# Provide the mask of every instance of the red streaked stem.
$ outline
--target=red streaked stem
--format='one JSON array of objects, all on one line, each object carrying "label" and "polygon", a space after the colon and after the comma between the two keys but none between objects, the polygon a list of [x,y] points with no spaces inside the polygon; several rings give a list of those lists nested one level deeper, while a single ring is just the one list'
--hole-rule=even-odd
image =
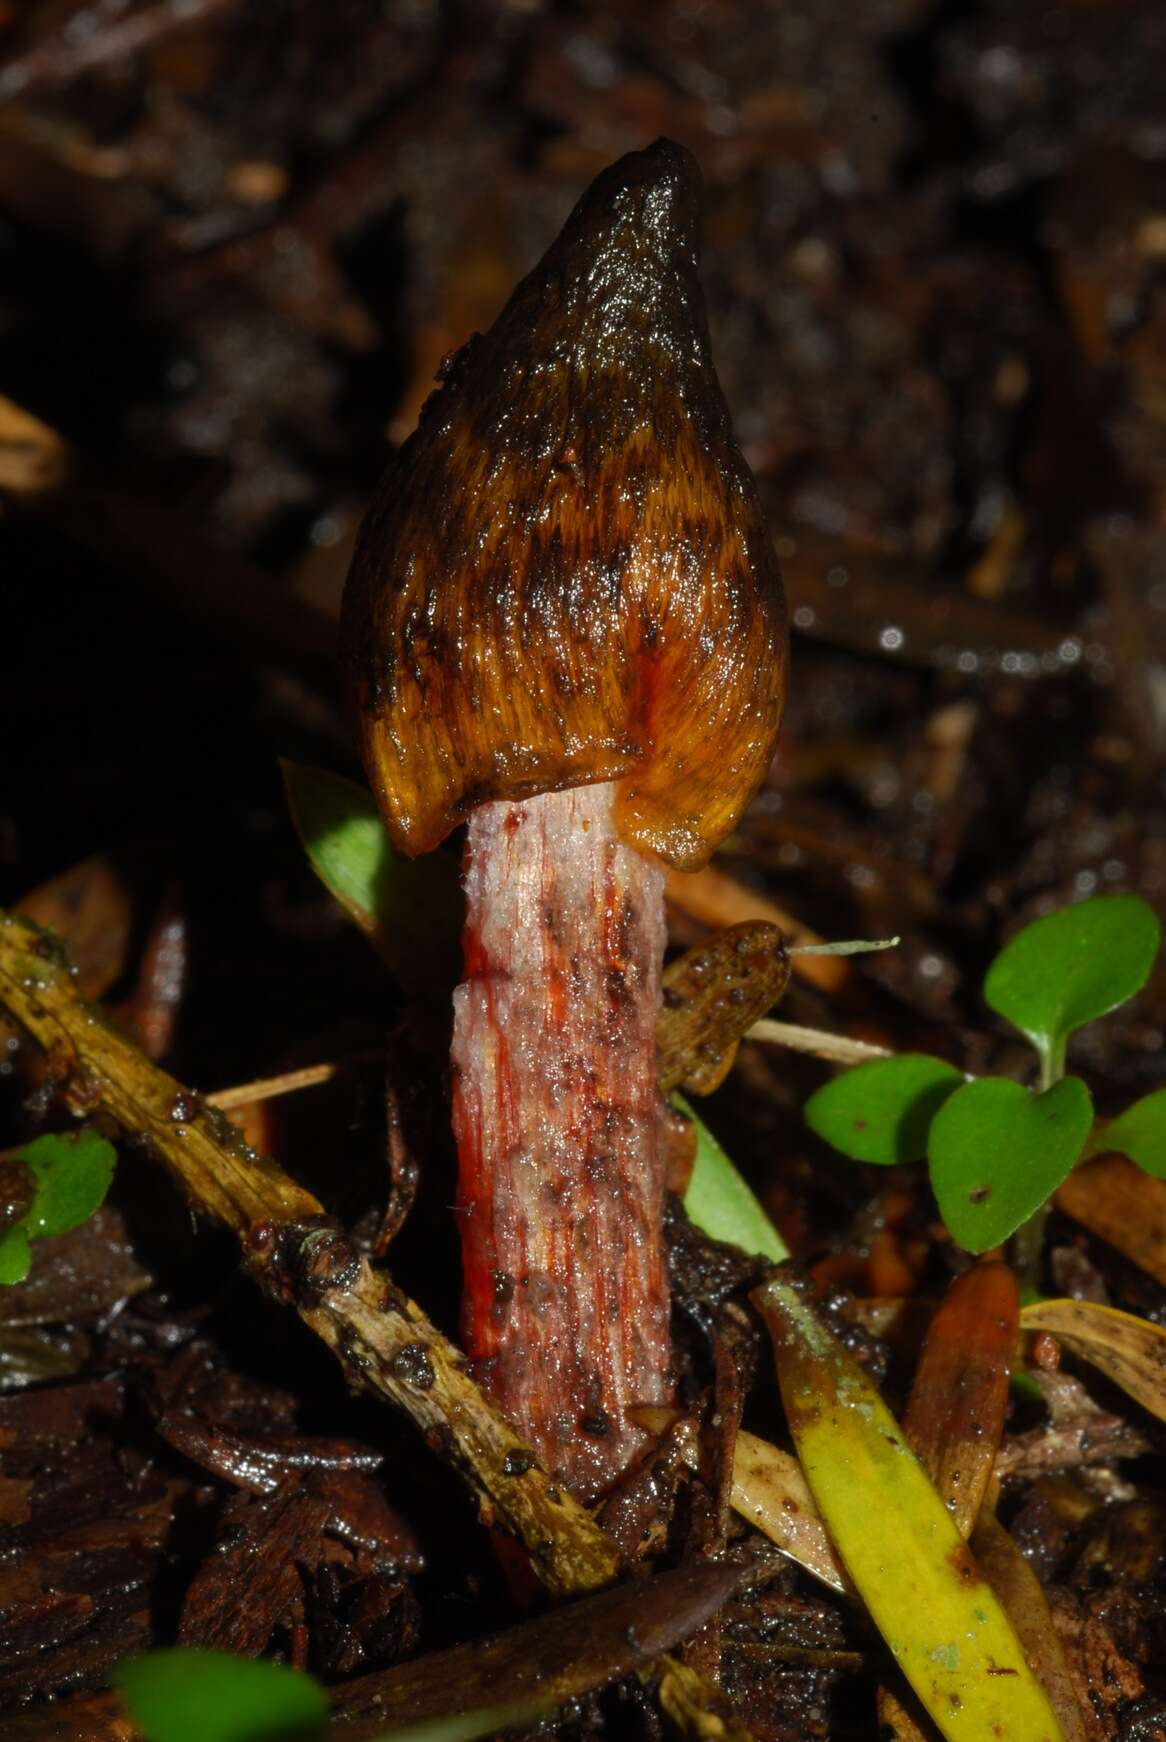
[{"label": "red streaked stem", "polygon": [[664,1164],[655,1036],[665,935],[662,870],[617,838],[612,819],[615,785],[603,784],[479,807],[469,821],[466,873],[465,979],[454,998],[454,1126],[459,1152],[459,1202],[465,1277],[462,1336],[487,1385],[514,1426],[582,1500],[595,1500],[636,1460],[649,1438],[625,1413],[631,1405],[667,1403],[672,1392],[668,1289],[662,1238]]}]

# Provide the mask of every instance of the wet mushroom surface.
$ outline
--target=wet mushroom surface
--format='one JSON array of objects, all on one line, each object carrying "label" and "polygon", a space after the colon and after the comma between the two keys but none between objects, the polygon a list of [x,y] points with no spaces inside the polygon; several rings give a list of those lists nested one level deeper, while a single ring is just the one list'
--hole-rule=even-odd
[{"label": "wet mushroom surface", "polygon": [[[548,3],[469,10],[351,0],[329,7],[67,3],[0,10],[0,560],[7,632],[0,842],[0,925],[0,1239],[30,1216],[34,1140],[90,1128],[117,1148],[113,1186],[97,1213],[32,1244],[28,1277],[0,1288],[0,1728],[16,1740],[125,1737],[117,1664],[180,1643],[302,1668],[329,1690],[329,1734],[357,1737],[473,1704],[489,1734],[751,1736],[759,1742],[943,1736],[913,1696],[806,1484],[815,1475],[760,1306],[782,1246],[785,1328],[809,1312],[838,1375],[875,1385],[965,1539],[951,1565],[978,1569],[1006,1611],[1065,1738],[1144,1742],[1166,1726],[1166,1529],[1158,1327],[1166,1329],[1166,1183],[1103,1147],[1058,1187],[1037,1251],[1040,1305],[1021,1304],[1014,1247],[974,1262],[945,1229],[923,1165],[846,1161],[805,1124],[806,1101],[848,1063],[906,1052],[1034,1086],[1032,1048],[981,996],[992,957],[1029,922],[1074,902],[1127,893],[1166,909],[1162,19],[1154,7],[965,8]],[[485,1137],[514,1115],[498,1059],[510,1020],[537,1111],[591,1183],[536,1177],[543,1291],[573,1300],[544,1346],[473,1182],[533,1147]],[[1100,1122],[1165,1086],[1166,976],[1160,957],[1141,990],[1069,1043]],[[750,1251],[726,1238],[693,1110],[749,1186]],[[638,1206],[597,1183],[616,1111],[647,1162]],[[595,1382],[597,1348],[651,1354],[628,1385]],[[820,941],[899,938],[897,948],[849,958],[798,953]],[[654,178],[612,168],[667,138]],[[511,1409],[510,1360],[532,1380],[532,1412]]]}]

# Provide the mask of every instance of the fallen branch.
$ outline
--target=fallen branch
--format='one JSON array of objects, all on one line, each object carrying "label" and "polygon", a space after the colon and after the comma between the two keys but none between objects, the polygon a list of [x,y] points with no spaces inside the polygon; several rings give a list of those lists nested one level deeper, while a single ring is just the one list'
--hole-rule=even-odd
[{"label": "fallen branch", "polygon": [[334,1350],[351,1384],[380,1394],[407,1412],[435,1447],[457,1463],[477,1491],[484,1519],[508,1529],[523,1542],[542,1581],[557,1594],[581,1593],[608,1584],[619,1573],[619,1551],[581,1505],[558,1486],[467,1375],[461,1354],[383,1274],[372,1269],[315,1197],[252,1148],[222,1114],[154,1065],[77,995],[66,955],[55,939],[26,920],[0,913],[0,1001],[49,1053],[51,1071],[74,1111],[88,1115],[101,1109],[163,1162],[197,1211],[229,1227],[240,1238],[246,1268],[274,1298],[293,1305],[306,1324]]}]

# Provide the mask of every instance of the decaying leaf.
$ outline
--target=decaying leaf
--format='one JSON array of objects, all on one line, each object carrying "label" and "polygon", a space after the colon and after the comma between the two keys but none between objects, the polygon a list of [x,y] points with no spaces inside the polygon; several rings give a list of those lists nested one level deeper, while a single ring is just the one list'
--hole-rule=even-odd
[{"label": "decaying leaf", "polygon": [[[1000,1441],[1008,1397],[1008,1380],[1016,1343],[1020,1294],[1012,1271],[1003,1264],[979,1264],[953,1282],[933,1318],[923,1344],[903,1422],[905,1436],[950,1511],[965,1541],[978,1515]],[[925,1731],[894,1689],[884,1685],[878,1689],[877,1705],[880,1728],[889,1742],[926,1742]]]},{"label": "decaying leaf", "polygon": [[336,1736],[357,1742],[400,1727],[479,1710],[487,1716],[501,1707],[510,1712],[506,1727],[531,1722],[573,1697],[647,1667],[656,1656],[697,1630],[739,1587],[757,1577],[755,1569],[723,1563],[696,1562],[679,1569],[635,1580],[525,1623],[488,1641],[473,1641],[343,1685],[337,1692]]},{"label": "decaying leaf", "polygon": [[1049,1332],[1080,1358],[1096,1367],[1160,1420],[1166,1420],[1166,1327],[1095,1302],[1054,1298],[1024,1307],[1020,1320],[1022,1330]]},{"label": "decaying leaf", "polygon": [[1123,1156],[1112,1154],[1094,1159],[1074,1169],[1058,1190],[1054,1198],[1058,1208],[1132,1260],[1158,1282],[1166,1287],[1166,1181],[1152,1178]]},{"label": "decaying leaf", "polygon": [[841,1592],[849,1588],[843,1566],[821,1518],[798,1461],[758,1436],[742,1431],[737,1436],[731,1495],[733,1508],[765,1534],[792,1559],[831,1588]]},{"label": "decaying leaf", "polygon": [[103,996],[122,974],[127,964],[133,923],[133,902],[125,879],[111,854],[95,854],[41,885],[20,901],[20,911],[67,942],[78,973],[78,990],[91,1000]]},{"label": "decaying leaf", "polygon": [[150,1288],[152,1279],[137,1260],[123,1214],[107,1203],[80,1226],[43,1243],[39,1261],[25,1281],[0,1291],[0,1328],[51,1325],[103,1318],[120,1304]]},{"label": "decaying leaf", "polygon": [[733,1713],[727,1701],[715,1697],[711,1698],[708,1684],[682,1661],[668,1655],[660,1660],[662,1669],[658,1685],[658,1694],[662,1707],[685,1742],[752,1742],[751,1732]]},{"label": "decaying leaf", "polygon": [[1009,1379],[1016,1347],[1020,1295],[1013,1271],[1002,1263],[979,1264],[954,1281],[936,1312],[926,1337],[903,1421],[904,1434],[966,1539],[978,1515],[1001,1440],[1008,1399]]},{"label": "decaying leaf", "polygon": [[712,1093],[730,1070],[742,1035],[781,998],[789,978],[790,962],[784,935],[777,927],[759,920],[730,927],[678,958],[663,971],[663,1007],[656,1027],[661,1083],[666,1093],[682,1085],[696,1094]]},{"label": "decaying leaf", "polygon": [[[736,1435],[730,1500],[735,1511],[770,1539],[787,1556],[833,1590],[843,1593],[850,1589],[844,1570],[824,1525],[797,1459],[765,1440],[743,1430]],[[663,1433],[678,1416],[672,1409],[640,1408],[635,1417],[654,1433]],[[699,1452],[691,1438],[680,1441],[680,1454],[691,1469],[699,1466]]]},{"label": "decaying leaf", "polygon": [[[964,1537],[990,1553],[990,1564],[980,1564],[1025,1648],[1069,1742],[1086,1742],[1082,1716],[1039,1583],[985,1502],[1007,1410],[1009,1377],[1015,1354],[1019,1316],[1019,1292],[1014,1273],[1003,1263],[981,1263],[954,1281],[932,1320],[922,1349],[904,1421],[904,1432]],[[892,1690],[879,1689],[879,1721],[890,1742],[926,1742],[925,1733]],[[1017,1577],[1011,1555],[1020,1562],[1030,1584]]]}]

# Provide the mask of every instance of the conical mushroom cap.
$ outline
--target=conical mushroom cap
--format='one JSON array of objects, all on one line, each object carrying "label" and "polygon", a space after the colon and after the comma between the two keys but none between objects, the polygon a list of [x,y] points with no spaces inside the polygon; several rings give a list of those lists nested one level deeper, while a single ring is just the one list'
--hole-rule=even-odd
[{"label": "conical mushroom cap", "polygon": [[458,353],[412,435],[390,464],[362,532],[344,604],[345,658],[357,700],[365,763],[395,845],[412,855],[433,847],[480,802],[618,779],[617,825],[625,838],[677,867],[697,868],[734,824],[762,780],[776,740],[785,691],[786,627],[780,577],[751,476],[734,442],[711,355],[696,256],[701,176],[689,152],[664,139],[617,162],[593,183],[538,266],[521,282],[492,328]]}]

